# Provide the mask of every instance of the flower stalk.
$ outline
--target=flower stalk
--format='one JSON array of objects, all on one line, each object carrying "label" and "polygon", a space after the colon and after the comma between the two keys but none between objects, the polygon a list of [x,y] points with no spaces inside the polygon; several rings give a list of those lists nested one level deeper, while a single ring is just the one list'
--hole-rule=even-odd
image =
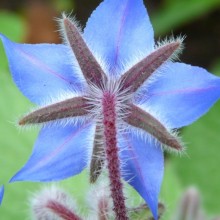
[{"label": "flower stalk", "polygon": [[104,135],[107,166],[109,174],[110,186],[111,194],[113,201],[114,209],[116,217],[117,220],[128,220],[125,203],[125,198],[123,194],[123,185],[121,181],[121,173],[120,168],[119,151],[117,145],[117,141],[116,114],[116,110],[115,95],[112,94],[108,92],[104,92],[102,101],[103,111],[103,115]]}]

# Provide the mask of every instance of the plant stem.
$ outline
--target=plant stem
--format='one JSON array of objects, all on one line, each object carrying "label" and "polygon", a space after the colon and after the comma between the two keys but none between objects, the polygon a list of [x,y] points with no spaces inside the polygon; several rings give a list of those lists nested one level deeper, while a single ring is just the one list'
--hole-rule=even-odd
[{"label": "plant stem", "polygon": [[125,198],[123,194],[123,185],[121,181],[120,162],[119,155],[119,151],[117,145],[117,134],[116,121],[117,117],[116,112],[116,104],[115,99],[116,99],[115,95],[110,93],[111,92],[105,92],[103,95],[102,103],[103,107],[103,119],[104,131],[105,147],[107,163],[107,166],[109,174],[111,194],[113,200],[114,210],[116,217],[117,220],[128,220],[126,208],[125,203]]}]

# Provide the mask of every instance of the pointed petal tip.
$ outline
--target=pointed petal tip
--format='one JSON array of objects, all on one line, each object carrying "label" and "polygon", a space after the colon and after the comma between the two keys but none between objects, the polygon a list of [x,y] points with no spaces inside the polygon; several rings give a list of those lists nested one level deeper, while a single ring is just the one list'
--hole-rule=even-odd
[{"label": "pointed petal tip", "polygon": [[9,181],[9,183],[19,182],[26,181],[33,181],[31,179],[26,177],[23,171],[23,168],[21,169],[16,173],[13,175]]},{"label": "pointed petal tip", "polygon": [[0,187],[0,204],[1,206],[2,202],[4,194],[4,185],[3,185],[1,186]]},{"label": "pointed petal tip", "polygon": [[156,210],[152,210],[152,214],[154,218],[154,220],[158,220],[161,219],[161,218],[163,215],[166,209],[165,205],[163,203],[159,202],[158,203],[157,208],[154,209]]},{"label": "pointed petal tip", "polygon": [[23,181],[16,178],[17,174],[17,172],[9,181],[9,183],[17,182],[18,181]]},{"label": "pointed petal tip", "polygon": [[1,32],[0,34],[0,38],[2,41],[2,43],[5,37]]},{"label": "pointed petal tip", "polygon": [[4,34],[0,33],[0,39],[3,41],[8,39]]},{"label": "pointed petal tip", "polygon": [[6,54],[7,56],[7,47],[11,45],[9,44],[13,45],[11,44],[16,44],[14,42],[9,39],[9,38],[4,35],[5,34],[0,33],[0,40],[2,43]]},{"label": "pointed petal tip", "polygon": [[18,44],[6,36],[4,34],[0,33],[0,41],[2,42],[6,55],[9,56],[6,54],[10,52],[10,49],[9,52],[7,48],[9,47],[13,47],[11,46]]}]

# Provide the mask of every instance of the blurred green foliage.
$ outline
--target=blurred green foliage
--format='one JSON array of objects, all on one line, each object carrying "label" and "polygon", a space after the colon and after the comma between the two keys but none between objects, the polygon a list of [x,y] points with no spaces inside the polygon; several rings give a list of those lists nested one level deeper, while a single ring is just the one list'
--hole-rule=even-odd
[{"label": "blurred green foliage", "polygon": [[202,15],[207,13],[212,10],[217,8],[220,7],[220,1],[218,0],[169,0],[165,0],[164,3],[163,7],[156,11],[152,18],[152,22],[154,26],[155,33],[159,36],[163,34],[170,33],[170,31],[185,23],[190,22],[195,19]]},{"label": "blurred green foliage", "polygon": [[55,7],[56,8],[60,11],[64,11],[72,9],[70,8],[73,7],[73,1],[71,0],[53,0]]},{"label": "blurred green foliage", "polygon": [[[3,32],[6,36],[10,36],[11,40],[18,41],[16,40],[21,40],[24,35],[25,31],[25,27],[24,20],[18,15],[14,13],[11,13],[7,11],[2,11],[4,10],[0,11],[0,30],[2,34]],[[2,49],[1,52],[2,54]],[[1,64],[1,66],[0,69],[2,66]],[[2,59],[2,56],[1,57]]]},{"label": "blurred green foliage", "polygon": [[183,132],[184,139],[187,143],[187,156],[183,156],[182,158],[177,157],[173,157],[171,161],[170,161],[174,167],[178,178],[182,184],[183,188],[191,184],[197,186],[202,194],[205,208],[211,213],[215,214],[220,213],[219,210],[220,205],[219,201],[220,189],[219,185],[220,181],[219,165],[220,157],[220,151],[219,146],[220,140],[219,135],[220,121],[219,119],[220,105],[219,101],[204,117],[200,119],[192,125],[184,129],[184,134]]},{"label": "blurred green foliage", "polygon": [[[220,155],[220,150],[219,145],[220,141],[220,137],[218,133],[220,126],[219,114],[220,106],[218,102],[211,111],[192,125],[183,129],[182,135],[187,147],[186,151],[187,155],[179,156],[173,155],[168,157],[165,169],[165,175],[161,193],[161,201],[166,204],[167,210],[164,219],[170,219],[183,189],[190,185],[195,185],[200,189],[203,196],[204,206],[209,213],[218,213],[220,209],[219,197],[220,191],[219,185],[220,181],[219,167]],[[28,219],[29,214],[28,205],[28,198],[34,190],[45,184],[35,183],[15,183],[7,184],[8,180],[12,177],[15,172],[19,170],[26,161],[31,153],[32,147],[37,136],[38,129],[22,130],[16,127],[16,119],[27,111],[33,106],[18,90],[12,80],[8,70],[6,58],[1,44],[0,46],[0,129],[1,133],[0,138],[0,184],[6,184],[5,196],[0,211],[0,219],[9,220],[14,219],[19,220]],[[220,7],[220,0],[180,0],[176,1],[172,0],[166,0],[163,5],[153,16],[153,22],[157,35],[163,34],[177,27],[183,23],[190,22],[196,17],[211,10],[216,7]],[[18,14],[0,11],[0,32],[17,42],[21,42],[25,36],[26,30],[26,23]],[[60,184],[67,188],[79,201],[82,205],[84,202],[84,193],[88,187],[88,178],[85,172],[78,176],[61,182]],[[220,75],[220,56],[218,60],[213,61],[214,64],[212,69],[214,73]],[[69,7],[70,1],[66,1],[62,4],[58,1],[54,1],[58,8],[62,9]]]}]

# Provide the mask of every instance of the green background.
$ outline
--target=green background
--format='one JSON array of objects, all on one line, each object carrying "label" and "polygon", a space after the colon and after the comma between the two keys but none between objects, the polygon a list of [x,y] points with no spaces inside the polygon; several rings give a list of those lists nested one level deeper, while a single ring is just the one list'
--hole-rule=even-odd
[{"label": "green background", "polygon": [[[180,132],[187,147],[185,155],[166,154],[165,176],[161,192],[160,200],[166,204],[166,213],[163,219],[170,219],[176,208],[182,192],[188,187],[193,185],[197,187],[201,194],[202,202],[202,207],[209,217],[220,214],[220,204],[219,200],[220,192],[220,174],[219,170],[220,152],[220,137],[219,133],[220,127],[220,101],[204,116],[190,126],[183,128]],[[14,219],[21,220],[30,218],[29,199],[34,192],[46,184],[39,183],[32,183],[22,182],[7,184],[8,181],[18,169],[20,169],[27,160],[31,153],[33,144],[39,129],[21,129],[16,124],[17,119],[26,112],[33,106],[18,90],[12,80],[7,65],[7,61],[1,44],[0,46],[0,184],[5,184],[5,194],[2,205],[0,208],[0,219],[7,220]],[[219,51],[214,51],[213,48],[218,48],[216,39],[220,39],[220,35],[215,31],[220,29],[218,25],[220,18],[215,23],[211,17],[215,16],[220,13],[220,4],[219,0],[197,0],[185,1],[165,0],[153,4],[151,0],[146,2],[150,4],[148,9],[157,37],[161,37],[172,34],[184,34],[185,29],[187,33],[186,47],[185,49],[187,56],[183,54],[182,60],[191,63],[208,68],[209,71],[220,76],[220,55]],[[30,27],[28,24],[28,14],[24,11],[33,10],[21,4],[14,7],[0,7],[0,32],[17,42],[38,41],[30,37]],[[89,12],[88,8],[92,9],[101,1],[90,1],[88,7],[84,4],[85,12],[79,2],[65,1],[60,1],[48,1],[45,11],[48,10],[48,6],[52,8],[54,13],[57,14],[64,10],[68,11],[75,10],[83,21]],[[88,188],[88,183],[87,175],[84,173],[76,177],[61,182],[60,185],[65,187],[78,201],[82,206],[85,193]],[[197,44],[197,53],[193,46],[202,36],[211,45]],[[206,24],[209,28],[200,35],[195,29]],[[187,43],[189,43],[189,50],[187,53],[188,48]],[[86,4],[88,1],[81,1]],[[190,41],[191,36],[194,41]]]}]

